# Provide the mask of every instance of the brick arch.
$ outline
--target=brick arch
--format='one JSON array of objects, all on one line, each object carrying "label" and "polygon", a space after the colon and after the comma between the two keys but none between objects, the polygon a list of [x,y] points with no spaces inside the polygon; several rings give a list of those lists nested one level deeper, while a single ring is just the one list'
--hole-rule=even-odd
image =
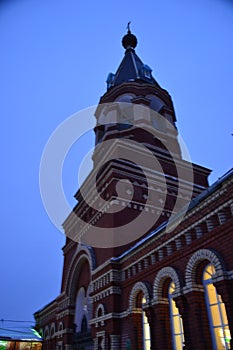
[{"label": "brick arch", "polygon": [[62,321],[60,321],[58,327],[58,332],[62,332],[64,328],[64,325]]},{"label": "brick arch", "polygon": [[96,267],[96,260],[95,253],[92,247],[87,245],[81,244],[79,244],[75,255],[74,258],[82,251],[85,251],[89,258],[89,261],[92,272]]},{"label": "brick arch", "polygon": [[153,289],[153,297],[155,301],[161,300],[161,299],[163,295],[163,290],[164,282],[169,278],[174,282],[175,286],[175,294],[178,295],[181,293],[181,282],[179,277],[178,274],[175,269],[169,266],[163,268],[158,272],[154,282]]},{"label": "brick arch", "polygon": [[68,280],[72,269],[75,262],[75,261],[80,253],[81,252],[85,252],[88,258],[89,264],[92,272],[96,267],[96,260],[94,251],[92,247],[86,245],[80,244],[79,244],[75,253],[70,264],[70,267],[68,273]]},{"label": "brick arch", "polygon": [[105,308],[103,304],[99,304],[96,309],[95,313],[95,317],[98,318],[98,313],[100,309],[102,313],[101,316],[104,316],[105,314]]},{"label": "brick arch", "polygon": [[[81,253],[85,254],[86,258],[88,261],[90,268],[91,272],[92,271],[96,268],[96,259],[94,251],[92,247],[83,244],[79,244],[75,253],[71,261],[67,275],[65,283],[65,287],[64,287],[66,291],[69,291],[69,287],[72,277],[71,277],[74,272],[74,269],[77,268],[77,261],[78,257]],[[69,292],[68,295],[70,295]]]},{"label": "brick arch", "polygon": [[[91,273],[91,265],[89,257],[86,253],[83,253],[82,255],[81,253],[71,266],[71,268],[68,275],[66,288],[66,292],[69,297],[74,301],[76,296],[77,289],[77,285],[78,277],[79,273],[81,273],[81,270],[86,262],[88,265]],[[90,284],[91,282],[91,274],[90,276]]]},{"label": "brick arch", "polygon": [[146,300],[146,304],[148,304],[150,301],[150,287],[148,283],[146,282],[137,282],[133,287],[130,294],[129,301],[129,309],[131,313],[136,307],[136,299],[139,293],[142,291]]},{"label": "brick arch", "polygon": [[193,286],[197,284],[196,279],[196,274],[199,264],[205,260],[209,261],[214,267],[216,272],[215,276],[221,277],[219,276],[224,276],[224,270],[225,272],[224,264],[222,260],[214,250],[208,249],[200,249],[192,255],[186,267],[185,276],[185,282],[187,287],[189,287]]}]

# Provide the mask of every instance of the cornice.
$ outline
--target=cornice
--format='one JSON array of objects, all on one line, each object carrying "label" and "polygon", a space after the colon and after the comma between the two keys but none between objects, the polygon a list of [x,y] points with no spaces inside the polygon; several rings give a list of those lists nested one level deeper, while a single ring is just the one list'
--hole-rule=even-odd
[{"label": "cornice", "polygon": [[135,94],[137,95],[135,96],[142,96],[144,97],[149,94],[153,94],[163,99],[167,106],[169,106],[173,111],[174,109],[171,97],[167,90],[161,88],[156,86],[149,83],[141,82],[137,82],[133,81],[135,82],[125,82],[108,90],[100,99],[100,100],[99,104],[104,103],[114,102],[117,97],[122,94],[129,92]]}]

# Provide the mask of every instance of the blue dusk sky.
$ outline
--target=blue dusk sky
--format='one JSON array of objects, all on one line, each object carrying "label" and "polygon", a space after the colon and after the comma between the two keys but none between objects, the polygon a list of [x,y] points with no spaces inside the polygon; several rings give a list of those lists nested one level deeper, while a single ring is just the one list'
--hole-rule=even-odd
[{"label": "blue dusk sky", "polygon": [[[40,194],[39,171],[42,153],[48,139],[57,126],[73,114],[97,103],[106,90],[106,78],[109,72],[115,72],[124,56],[121,40],[126,31],[127,22],[132,21],[131,30],[138,37],[137,55],[153,69],[153,76],[163,88],[169,91],[174,103],[178,129],[189,151],[192,161],[213,170],[210,180],[211,184],[232,167],[233,127],[232,123],[233,83],[233,2],[228,0],[201,0],[125,1],[32,0],[1,0],[0,5],[0,53],[1,139],[1,243],[0,266],[1,285],[0,300],[0,319],[33,320],[33,313],[55,298],[60,292],[63,258],[61,249],[66,238],[53,224],[44,209]],[[78,187],[77,176],[80,162],[94,142],[90,132],[71,149],[64,164],[63,173],[63,183],[65,194],[71,206],[75,204],[73,196]]]}]

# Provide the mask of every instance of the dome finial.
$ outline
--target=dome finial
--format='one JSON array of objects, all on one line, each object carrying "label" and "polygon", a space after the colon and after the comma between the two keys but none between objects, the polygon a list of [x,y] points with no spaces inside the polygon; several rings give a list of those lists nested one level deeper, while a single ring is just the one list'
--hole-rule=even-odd
[{"label": "dome finial", "polygon": [[128,49],[134,49],[137,45],[137,40],[136,36],[131,33],[130,27],[131,21],[129,21],[127,25],[127,34],[123,37],[122,42],[123,47],[127,50]]}]

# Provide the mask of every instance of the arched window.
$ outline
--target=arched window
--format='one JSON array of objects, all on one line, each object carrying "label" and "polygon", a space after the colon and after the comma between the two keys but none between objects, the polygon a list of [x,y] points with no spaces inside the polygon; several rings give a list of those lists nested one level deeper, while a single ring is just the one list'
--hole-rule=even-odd
[{"label": "arched window", "polygon": [[58,327],[58,331],[61,332],[63,331],[63,322],[60,322]]},{"label": "arched window", "polygon": [[231,336],[228,324],[227,314],[226,313],[225,306],[220,295],[217,293],[216,289],[213,284],[212,277],[215,272],[214,266],[212,264],[208,264],[204,270],[203,275],[203,282],[205,290],[206,303],[207,307],[208,315],[211,328],[211,332],[213,344],[213,350],[230,349],[230,344]]},{"label": "arched window", "polygon": [[88,328],[88,325],[86,316],[84,315],[82,319],[81,328],[81,332],[83,333],[87,332]]},{"label": "arched window", "polygon": [[142,326],[143,350],[150,350],[151,348],[151,342],[150,327],[146,313],[143,309],[144,305],[146,304],[146,300],[144,296],[142,299]]},{"label": "arched window", "polygon": [[86,305],[86,301],[85,290],[82,286],[77,293],[76,302],[76,306],[74,319],[74,323],[76,326],[76,332],[80,332],[81,330],[81,326],[83,315],[85,315]]},{"label": "arched window", "polygon": [[76,327],[75,331],[78,332],[76,333],[81,332],[82,322],[84,315],[87,321],[87,330],[89,327],[89,322],[92,317],[92,306],[90,294],[91,286],[90,288],[90,284],[86,292],[85,287],[81,287],[78,291],[76,299],[75,312],[74,319],[74,323]]},{"label": "arched window", "polygon": [[170,314],[171,326],[173,345],[173,349],[176,350],[181,350],[183,349],[184,339],[183,324],[181,316],[174,300],[173,299],[173,294],[175,290],[175,286],[174,282],[171,282],[169,286],[168,292],[169,298]]}]

